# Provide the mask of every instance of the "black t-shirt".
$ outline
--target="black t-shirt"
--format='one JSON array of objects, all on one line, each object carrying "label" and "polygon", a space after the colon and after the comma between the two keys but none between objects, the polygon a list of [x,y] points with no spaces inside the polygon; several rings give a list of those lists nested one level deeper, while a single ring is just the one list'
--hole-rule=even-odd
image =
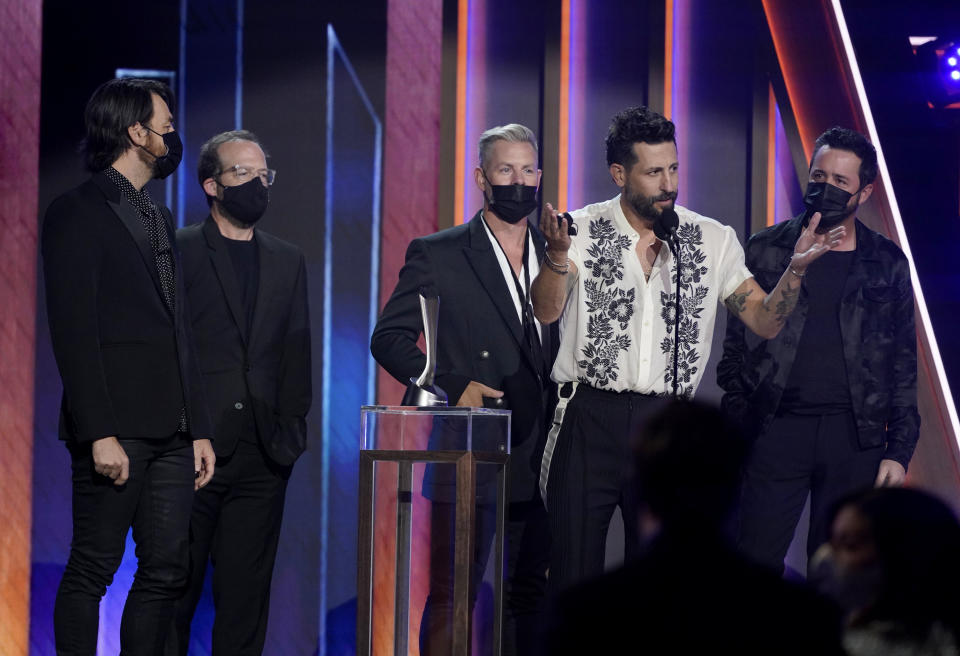
[{"label": "black t-shirt", "polygon": [[856,251],[830,251],[808,267],[804,281],[808,311],[788,380],[779,407],[779,413],[814,415],[835,414],[850,411],[851,404],[839,317],[839,309],[845,283]]},{"label": "black t-shirt", "polygon": [[259,257],[256,236],[247,241],[224,238],[232,263],[241,297],[242,304],[246,318],[245,330],[249,340],[252,328],[253,318],[259,281]]},{"label": "black t-shirt", "polygon": [[[259,282],[259,256],[257,240],[255,235],[250,241],[235,240],[224,237],[232,263],[240,295],[246,322],[245,329],[249,341],[253,325],[253,319]],[[243,421],[240,436],[241,441],[256,443],[256,428],[251,405],[248,396],[243,412]]]}]

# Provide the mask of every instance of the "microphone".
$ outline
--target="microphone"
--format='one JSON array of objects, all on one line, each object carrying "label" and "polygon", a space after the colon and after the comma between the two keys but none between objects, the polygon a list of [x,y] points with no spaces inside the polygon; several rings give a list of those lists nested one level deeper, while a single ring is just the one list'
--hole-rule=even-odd
[{"label": "microphone", "polygon": [[679,218],[674,208],[670,207],[663,210],[654,222],[653,229],[656,237],[671,244],[671,249],[675,250],[677,243],[677,231],[679,224]]},{"label": "microphone", "polygon": [[571,236],[576,236],[578,231],[576,225],[573,221],[573,219],[569,212],[564,212],[558,215],[558,224],[561,219],[565,218],[568,223],[568,234]]}]

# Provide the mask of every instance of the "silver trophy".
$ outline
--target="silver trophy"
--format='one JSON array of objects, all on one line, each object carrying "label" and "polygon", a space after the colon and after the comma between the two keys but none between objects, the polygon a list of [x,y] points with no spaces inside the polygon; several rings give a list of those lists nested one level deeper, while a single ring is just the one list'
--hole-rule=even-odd
[{"label": "silver trophy", "polygon": [[439,297],[435,288],[426,286],[419,289],[419,293],[424,335],[426,346],[426,362],[423,371],[417,379],[411,378],[404,396],[401,405],[424,407],[448,405],[447,393],[434,383],[437,349],[437,332],[439,309]]}]

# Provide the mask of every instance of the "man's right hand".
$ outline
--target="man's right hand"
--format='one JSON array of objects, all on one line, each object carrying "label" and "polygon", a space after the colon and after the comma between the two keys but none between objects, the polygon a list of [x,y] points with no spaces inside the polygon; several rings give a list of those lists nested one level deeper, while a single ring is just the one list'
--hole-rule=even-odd
[{"label": "man's right hand", "polygon": [[129,475],[129,458],[115,436],[109,436],[94,441],[92,445],[92,455],[94,463],[94,468],[97,473],[110,478],[114,480],[114,485],[122,485],[127,482]]},{"label": "man's right hand", "polygon": [[484,397],[499,398],[503,397],[504,393],[477,382],[471,380],[455,405],[461,407],[483,407],[483,401]]},{"label": "man's right hand", "polygon": [[568,231],[569,226],[566,218],[560,218],[557,210],[553,208],[551,204],[545,203],[541,214],[540,229],[547,240],[547,249],[555,262],[563,263],[566,259],[566,254],[571,246],[571,238]]}]

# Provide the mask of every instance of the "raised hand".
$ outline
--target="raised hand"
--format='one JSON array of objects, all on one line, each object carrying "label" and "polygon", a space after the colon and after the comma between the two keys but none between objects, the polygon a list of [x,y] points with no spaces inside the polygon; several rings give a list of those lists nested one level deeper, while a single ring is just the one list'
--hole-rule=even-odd
[{"label": "raised hand", "polygon": [[[553,208],[551,204],[545,203],[541,214],[540,229],[547,241],[547,250],[552,254],[565,258],[571,244],[571,238],[568,232],[568,222],[566,218],[561,218],[557,210]],[[554,258],[555,261],[561,261]]]},{"label": "raised hand", "polygon": [[793,256],[791,260],[791,267],[799,273],[803,273],[807,266],[831,249],[836,248],[843,240],[846,235],[846,229],[843,225],[835,227],[829,231],[821,234],[816,232],[822,215],[818,212],[813,215],[808,224],[801,233],[796,243]]}]

